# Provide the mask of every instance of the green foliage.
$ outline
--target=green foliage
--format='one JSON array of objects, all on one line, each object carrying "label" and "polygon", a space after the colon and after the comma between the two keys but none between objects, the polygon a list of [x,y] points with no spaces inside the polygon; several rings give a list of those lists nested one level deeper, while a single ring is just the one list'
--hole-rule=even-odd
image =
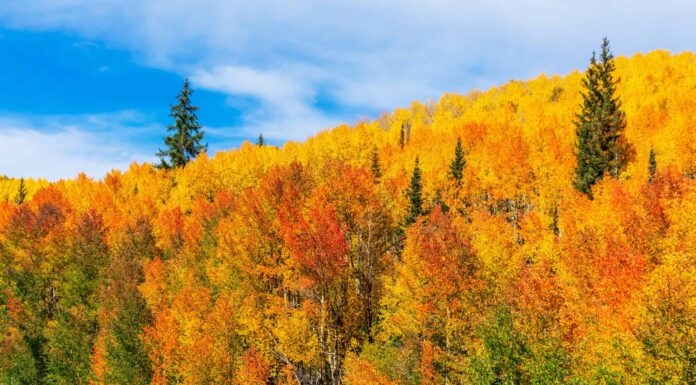
[{"label": "green foliage", "polygon": [[[17,320],[17,326],[22,333],[22,347],[18,347],[19,351],[28,352],[31,358],[26,359],[31,364],[38,380],[44,382],[49,373],[48,361],[49,357],[47,333],[47,326],[55,322],[58,311],[59,294],[57,284],[61,274],[61,267],[56,261],[55,251],[64,252],[69,249],[64,237],[47,237],[61,227],[65,218],[62,210],[50,203],[44,203],[35,211],[23,204],[15,212],[8,227],[4,231],[5,242],[2,249],[2,263],[5,268],[4,277],[24,315],[21,319]],[[21,265],[12,262],[29,252],[30,257]]]},{"label": "green foliage", "polygon": [[118,385],[149,385],[152,375],[152,370],[150,361],[148,357],[146,347],[140,336],[142,328],[151,322],[151,316],[143,298],[137,292],[131,291],[123,293],[123,297],[120,301],[115,317],[108,327],[111,337],[107,341],[107,348],[106,360],[108,364],[108,369],[104,376],[107,383]]},{"label": "green foliage", "polygon": [[530,384],[541,385],[561,384],[566,383],[571,373],[570,364],[570,359],[559,341],[553,337],[549,337],[546,341],[532,345],[529,352],[525,357],[523,368]]},{"label": "green foliage", "polygon": [[652,274],[650,282],[645,289],[645,308],[640,325],[637,329],[637,336],[642,344],[648,369],[648,376],[653,383],[668,384],[696,383],[696,346],[693,339],[696,334],[696,304],[694,300],[696,292],[696,263],[691,254],[668,255],[664,261]]},{"label": "green foliage", "polygon": [[46,327],[46,352],[47,357],[46,370],[46,382],[52,384],[88,384],[91,376],[90,361],[95,334],[97,329],[95,320],[79,308],[73,308],[68,311],[59,313],[55,320]]},{"label": "green foliage", "polygon": [[19,185],[17,194],[15,198],[15,203],[17,204],[21,204],[25,201],[28,194],[25,184],[24,180],[22,177],[20,180],[20,185]]},{"label": "green foliage", "polygon": [[[623,89],[631,131],[645,164],[630,165],[631,178],[607,179],[590,202],[571,188],[573,169],[573,95],[579,95],[581,75],[514,83],[470,96],[446,95],[437,103],[415,106],[353,129],[343,126],[301,143],[266,150],[247,141],[238,149],[162,173],[143,163],[95,180],[84,177],[53,183],[24,180],[30,199],[14,205],[19,180],[0,178],[0,383],[27,384],[224,384],[405,385],[490,384],[695,384],[696,282],[696,186],[688,174],[696,161],[690,120],[694,89],[682,79],[696,77],[696,55],[659,52],[616,61],[621,72],[632,75]],[[580,131],[588,161],[597,161],[596,179],[612,173],[611,141],[602,141],[599,118]],[[602,93],[601,63],[594,63],[596,92]],[[652,119],[657,105],[662,106],[660,119]],[[661,153],[659,171],[654,156]]]},{"label": "green foliage", "polygon": [[600,180],[607,173],[615,178],[624,170],[632,154],[632,148],[626,141],[623,134],[626,124],[626,117],[621,108],[621,102],[615,94],[618,80],[614,80],[613,73],[615,69],[615,64],[609,46],[608,40],[604,38],[601,48],[599,63],[594,52],[582,83],[584,88],[582,109],[575,122],[577,139],[576,148],[575,188],[592,198],[592,186]]},{"label": "green foliage", "polygon": [[2,359],[5,361],[0,369],[0,381],[6,381],[0,383],[18,385],[32,385],[40,383],[36,369],[34,360],[24,344],[17,344],[12,351],[2,352],[6,354]]},{"label": "green foliage", "polygon": [[58,300],[55,318],[49,322],[46,328],[47,372],[47,380],[53,384],[88,384],[91,377],[90,359],[93,349],[94,342],[98,329],[98,304],[96,300],[96,294],[103,283],[102,275],[108,259],[108,249],[105,242],[101,220],[96,214],[89,213],[82,216],[77,227],[77,233],[55,284]]},{"label": "green foliage", "polygon": [[464,154],[461,141],[461,138],[458,138],[455,149],[455,154],[454,158],[450,164],[449,177],[457,183],[461,182],[463,175],[463,170],[466,164],[466,162],[464,158]]},{"label": "green foliage", "polygon": [[102,293],[103,301],[113,312],[114,316],[106,321],[103,326],[106,336],[106,369],[104,379],[108,384],[123,385],[149,385],[152,375],[152,369],[147,350],[141,336],[143,328],[152,322],[152,315],[138,289],[144,278],[141,261],[156,254],[153,235],[149,225],[144,221],[139,221],[136,225],[130,228],[121,247],[114,251],[112,255],[113,261],[107,272],[107,280],[108,284]]},{"label": "green foliage", "polygon": [[202,126],[199,124],[196,112],[199,108],[192,105],[190,97],[193,92],[189,85],[188,79],[186,79],[182,90],[178,96],[178,104],[171,106],[170,117],[174,118],[174,124],[168,127],[168,132],[173,134],[165,137],[164,141],[167,148],[158,152],[157,155],[160,159],[160,163],[159,167],[167,169],[181,167],[185,165],[191,160],[195,158],[199,153],[207,150],[207,144],[202,144],[204,134],[201,130]]},{"label": "green foliage", "polygon": [[389,377],[400,381],[404,384],[418,384],[418,374],[417,369],[420,352],[417,345],[411,343],[406,346],[399,340],[392,340],[380,343],[366,344],[360,356],[375,365],[380,372],[385,374]]},{"label": "green foliage", "polygon": [[257,142],[257,146],[261,147],[264,146],[264,139],[262,133],[260,133]]},{"label": "green foliage", "polygon": [[564,90],[563,87],[557,86],[553,88],[551,96],[549,98],[549,102],[555,103],[559,101],[560,97],[562,94]]},{"label": "green foliage", "polygon": [[399,146],[402,150],[404,148],[405,142],[405,129],[404,125],[402,125],[400,130],[399,139]]},{"label": "green foliage", "polygon": [[419,159],[416,158],[412,175],[409,187],[406,192],[406,195],[409,203],[407,209],[407,213],[404,224],[407,226],[415,222],[418,217],[423,214],[422,182],[421,181],[421,171],[419,165]]},{"label": "green foliage", "polygon": [[14,384],[34,384],[38,382],[38,378],[36,368],[36,363],[23,338],[23,333],[19,330],[16,316],[10,313],[11,292],[0,277],[0,383],[11,382]]},{"label": "green foliage", "polygon": [[443,195],[442,190],[436,190],[435,195],[432,200],[430,206],[431,206],[427,211],[427,213],[431,213],[435,208],[439,206],[441,208],[442,212],[446,213],[449,212],[450,208],[447,204],[443,198]]},{"label": "green foliage", "polygon": [[379,154],[377,148],[373,148],[371,156],[371,171],[376,181],[379,181],[380,177],[382,176],[380,163],[379,158]]},{"label": "green foliage", "polygon": [[649,176],[648,178],[649,182],[652,182],[656,173],[657,169],[657,165],[655,153],[653,148],[651,147],[649,155],[649,167],[648,165]]},{"label": "green foliage", "polygon": [[510,385],[523,383],[524,376],[522,369],[524,358],[529,349],[523,337],[515,330],[512,313],[508,307],[496,309],[491,320],[483,326],[480,332],[485,350],[483,355],[475,360],[474,368],[477,375],[479,384],[491,384]]}]

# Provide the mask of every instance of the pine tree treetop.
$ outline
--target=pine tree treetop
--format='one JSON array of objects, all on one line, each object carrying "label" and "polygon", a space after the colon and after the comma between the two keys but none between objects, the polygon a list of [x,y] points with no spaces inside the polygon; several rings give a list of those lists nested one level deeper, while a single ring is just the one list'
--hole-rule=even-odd
[{"label": "pine tree treetop", "polygon": [[174,121],[166,130],[172,134],[165,137],[164,141],[167,148],[159,151],[157,155],[161,161],[159,167],[167,169],[174,167],[182,167],[197,156],[198,154],[207,150],[207,144],[202,144],[204,133],[196,115],[198,108],[192,104],[190,97],[193,91],[190,87],[188,79],[186,79],[181,92],[177,95],[178,104],[171,106],[170,116]]}]

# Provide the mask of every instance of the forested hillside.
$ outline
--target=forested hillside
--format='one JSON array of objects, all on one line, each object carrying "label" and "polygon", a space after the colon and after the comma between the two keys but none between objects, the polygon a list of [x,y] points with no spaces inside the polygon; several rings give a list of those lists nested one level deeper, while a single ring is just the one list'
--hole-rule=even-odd
[{"label": "forested hillside", "polygon": [[303,142],[278,147],[246,143],[238,149],[197,158],[182,167],[167,169],[141,163],[94,180],[83,175],[53,183],[26,180],[26,198],[16,199],[19,180],[0,179],[0,382],[16,384],[540,384],[694,384],[696,375],[696,54],[659,51],[616,59],[616,91],[626,118],[624,135],[631,148],[626,166],[615,177],[604,176],[585,194],[576,187],[577,122],[583,100],[583,72],[511,82],[486,91],[443,95],[438,102],[418,103],[367,122],[333,128]]}]

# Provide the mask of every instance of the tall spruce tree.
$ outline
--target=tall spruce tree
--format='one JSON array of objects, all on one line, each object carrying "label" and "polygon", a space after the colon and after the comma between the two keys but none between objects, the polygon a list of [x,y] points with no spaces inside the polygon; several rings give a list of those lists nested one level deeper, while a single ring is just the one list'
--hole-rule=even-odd
[{"label": "tall spruce tree", "polygon": [[171,168],[182,167],[197,156],[201,152],[207,150],[207,144],[202,144],[204,133],[197,117],[196,112],[199,108],[192,105],[190,97],[193,91],[190,87],[188,79],[186,79],[182,89],[178,96],[178,104],[171,106],[170,117],[174,118],[174,123],[166,129],[172,134],[165,137],[164,141],[167,148],[164,150],[160,150],[157,154],[161,161],[158,167],[167,169]]},{"label": "tall spruce tree", "polygon": [[20,204],[21,204],[25,201],[28,194],[25,184],[23,177],[22,179],[21,177],[20,182],[17,194],[15,198],[15,203],[19,205]]},{"label": "tall spruce tree", "polygon": [[449,177],[457,183],[461,182],[463,175],[463,170],[466,163],[464,156],[461,140],[462,139],[458,137],[455,149],[455,156],[453,160],[450,165]]},{"label": "tall spruce tree", "polygon": [[377,182],[381,177],[381,168],[379,160],[379,156],[378,151],[376,147],[373,147],[372,153],[371,156],[371,170],[374,177]]},{"label": "tall spruce tree", "polygon": [[257,141],[257,145],[260,147],[262,147],[264,144],[264,139],[262,133],[260,133]]},{"label": "tall spruce tree", "polygon": [[409,187],[406,193],[409,203],[407,210],[407,215],[405,219],[405,225],[407,226],[415,222],[418,217],[423,213],[422,208],[423,203],[422,192],[421,171],[419,165],[419,160],[417,156],[415,163]]},{"label": "tall spruce tree", "polygon": [[405,128],[403,124],[402,125],[400,130],[399,145],[401,149],[403,149],[405,144]]},{"label": "tall spruce tree", "polygon": [[582,94],[583,100],[581,112],[577,117],[575,122],[577,139],[576,148],[575,188],[592,198],[591,188],[596,183],[607,173],[615,178],[624,170],[631,154],[631,148],[624,136],[624,131],[626,124],[625,114],[621,108],[621,102],[615,94],[618,80],[613,77],[615,66],[608,39],[604,38],[601,47],[600,59],[598,62],[594,51],[590,61],[590,65],[582,82],[585,90]]},{"label": "tall spruce tree", "polygon": [[649,173],[648,182],[652,182],[656,173],[657,167],[656,156],[653,148],[651,147],[649,155],[649,164],[648,169]]}]

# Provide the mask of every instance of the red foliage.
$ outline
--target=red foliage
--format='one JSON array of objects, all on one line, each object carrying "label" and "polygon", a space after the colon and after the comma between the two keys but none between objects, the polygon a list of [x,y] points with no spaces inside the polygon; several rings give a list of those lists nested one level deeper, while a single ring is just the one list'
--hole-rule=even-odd
[{"label": "red foliage", "polygon": [[327,201],[325,193],[320,192],[314,198],[301,216],[294,221],[288,222],[286,217],[283,226],[283,237],[286,245],[291,255],[297,263],[302,273],[312,280],[314,284],[323,285],[330,283],[334,278],[340,274],[346,264],[346,254],[348,250],[345,227],[339,222],[334,207]]},{"label": "red foliage", "polygon": [[236,379],[236,383],[240,385],[266,385],[270,375],[271,364],[267,358],[265,357],[253,347],[242,354],[241,358],[242,362],[242,367]]}]

